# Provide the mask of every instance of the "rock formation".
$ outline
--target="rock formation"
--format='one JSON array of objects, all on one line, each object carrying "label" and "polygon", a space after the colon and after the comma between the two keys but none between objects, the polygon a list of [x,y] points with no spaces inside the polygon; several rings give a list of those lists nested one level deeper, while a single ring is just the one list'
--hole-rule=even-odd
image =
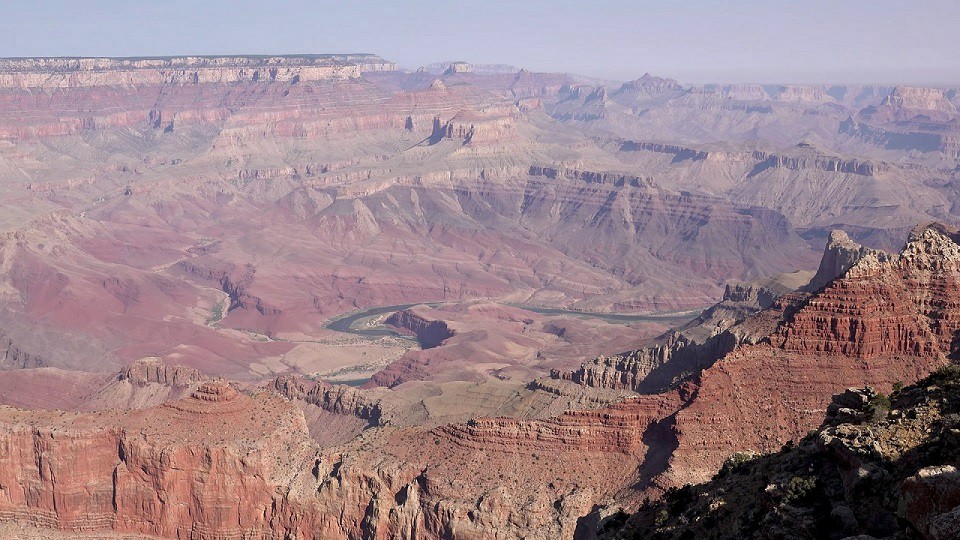
[{"label": "rock formation", "polygon": [[396,66],[374,55],[315,55],[262,57],[234,56],[127,58],[14,58],[0,60],[0,88],[42,88],[46,89],[155,84],[189,84],[251,82],[307,82],[341,78],[360,77],[363,72],[396,70]]},{"label": "rock formation", "polygon": [[917,385],[895,390],[889,398],[870,389],[849,389],[833,398],[824,425],[795,444],[784,446],[781,452],[764,456],[735,454],[709,483],[669,491],[661,501],[644,505],[636,515],[611,517],[602,526],[601,538],[679,538],[711,534],[723,537],[818,537],[923,538],[939,540],[960,536],[960,521],[956,520],[960,503],[960,475],[957,471],[957,411],[960,406],[960,371],[951,365],[920,381]]},{"label": "rock formation", "polygon": [[[634,397],[599,409],[571,411],[545,419],[482,418],[434,428],[382,426],[383,406],[362,404],[361,392],[277,378],[272,389],[336,414],[365,415],[373,422],[365,435],[343,446],[322,450],[311,440],[302,410],[288,401],[264,393],[244,394],[222,382],[202,382],[188,398],[133,412],[66,413],[0,410],[7,457],[0,465],[4,497],[0,502],[0,515],[44,529],[125,531],[164,536],[242,535],[327,537],[484,536],[493,533],[542,538],[569,537],[592,520],[600,505],[637,505],[639,495],[708,478],[734,451],[774,451],[817,425],[832,394],[859,382],[887,391],[897,381],[913,381],[948,361],[959,322],[960,245],[955,232],[939,225],[918,228],[899,257],[864,256],[842,275],[811,296],[773,305],[733,327],[754,324],[767,313],[782,320],[764,339],[734,345],[730,351],[668,392]],[[146,369],[145,379],[169,381],[191,376],[146,362],[128,373]],[[914,516],[916,522],[931,531],[940,524]],[[550,479],[538,497],[528,488]],[[592,466],[569,468],[578,459],[587,459]],[[486,469],[476,469],[478,452]],[[848,399],[834,417],[854,402]]]},{"label": "rock formation", "polygon": [[846,233],[840,230],[835,230],[830,233],[820,265],[816,273],[804,289],[811,292],[816,292],[838,277],[843,275],[861,259],[868,255],[876,257],[880,260],[885,260],[889,257],[882,251],[866,248],[852,241]]},{"label": "rock formation", "polygon": [[[917,221],[957,221],[957,92],[861,85],[688,85],[650,75],[622,84],[572,75],[446,63],[411,74],[374,55],[100,59],[8,59],[0,61],[0,402],[0,430],[0,524],[51,532],[207,538],[553,538],[585,535],[611,512],[687,482],[706,479],[734,451],[768,452],[814,428],[832,392],[867,384],[884,393],[898,380],[909,383],[957,355],[956,233],[942,225],[918,229],[899,257],[871,249],[896,247]],[[334,317],[373,306],[402,306],[388,322],[417,336],[343,334],[327,323]],[[815,244],[840,225],[852,236],[832,235],[818,275],[803,289],[817,262]],[[699,313],[695,320],[664,333],[670,324]]]}]

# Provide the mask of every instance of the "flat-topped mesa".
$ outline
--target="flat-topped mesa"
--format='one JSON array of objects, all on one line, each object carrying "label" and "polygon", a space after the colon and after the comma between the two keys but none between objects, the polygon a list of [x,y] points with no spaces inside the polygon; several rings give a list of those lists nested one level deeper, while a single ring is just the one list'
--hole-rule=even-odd
[{"label": "flat-topped mesa", "polygon": [[64,88],[166,84],[187,84],[249,82],[295,82],[358,78],[364,72],[397,70],[396,65],[375,55],[363,54],[346,54],[342,55],[240,56],[197,56],[129,58],[14,58],[0,59],[0,88]]},{"label": "flat-topped mesa", "polygon": [[181,365],[171,365],[164,363],[161,359],[149,357],[141,359],[125,367],[118,375],[118,381],[128,381],[139,386],[153,383],[171,386],[188,386],[208,379],[200,371],[190,367]]},{"label": "flat-topped mesa", "polygon": [[299,400],[316,406],[330,413],[354,416],[368,422],[370,426],[380,426],[387,425],[391,422],[384,413],[384,407],[379,399],[371,395],[366,391],[346,385],[333,385],[320,381],[311,381],[292,376],[279,376],[268,385],[269,389],[291,400]]},{"label": "flat-topped mesa", "polygon": [[635,141],[623,141],[620,145],[620,151],[638,151],[642,150],[647,151],[674,155],[677,160],[683,160],[690,159],[699,161],[708,159],[711,153],[707,151],[673,144]]},{"label": "flat-topped mesa", "polygon": [[792,148],[775,152],[760,150],[738,149],[708,149],[664,143],[623,140],[618,150],[628,152],[642,151],[674,155],[676,161],[690,160],[716,162],[755,162],[754,169],[748,174],[755,175],[767,169],[783,169],[797,171],[810,170],[870,176],[893,168],[889,163],[873,160],[867,160],[830,155],[806,143],[801,143]]},{"label": "flat-topped mesa", "polygon": [[[447,438],[455,444],[472,448],[492,448],[506,452],[528,452],[532,450],[551,452],[610,452],[641,456],[651,441],[647,438],[650,426],[659,422],[692,397],[694,389],[688,385],[666,395],[632,397],[602,409],[566,411],[558,417],[540,420],[501,418],[483,418],[436,428],[434,433]],[[670,436],[668,428],[662,435]]]},{"label": "flat-topped mesa", "polygon": [[[6,450],[0,464],[0,519],[69,533],[92,532],[98,538],[131,533],[168,538],[274,538],[295,537],[297,527],[283,517],[300,509],[299,504],[283,495],[295,491],[298,477],[308,477],[315,453],[301,413],[287,402],[265,394],[235,397],[245,405],[241,413],[198,415],[184,412],[184,408],[164,406],[129,412],[107,411],[91,414],[26,411],[8,408],[0,409],[0,441]],[[221,399],[234,393],[221,385],[205,385],[202,395]],[[303,533],[308,537],[331,537],[321,532]]]},{"label": "flat-topped mesa", "polygon": [[529,176],[540,176],[552,179],[557,178],[565,178],[593,184],[605,184],[617,186],[653,187],[654,183],[652,179],[632,175],[613,172],[598,172],[575,169],[546,166],[531,165],[528,172]]},{"label": "flat-topped mesa", "polygon": [[[479,110],[462,110],[448,121],[443,121],[439,116],[434,118],[432,131],[428,140],[428,144],[435,144],[445,139],[460,141],[463,145],[483,143],[492,144],[499,144],[516,137],[516,118],[520,111],[516,105],[490,107]],[[431,86],[432,90],[439,90],[443,88]]]},{"label": "flat-topped mesa", "polygon": [[753,154],[760,162],[755,169],[755,173],[767,168],[785,169],[797,171],[808,170],[820,170],[830,172],[835,172],[865,176],[873,176],[884,169],[884,164],[869,160],[847,159],[839,157],[825,155],[818,153],[814,155],[794,155],[772,154],[758,151]]},{"label": "flat-topped mesa", "polygon": [[168,407],[187,414],[212,415],[234,414],[248,410],[252,401],[222,380],[203,382],[187,398],[163,404],[162,407]]},{"label": "flat-topped mesa", "polygon": [[827,91],[827,87],[820,85],[786,85],[777,89],[775,99],[779,101],[802,103],[833,103],[836,101]]},{"label": "flat-topped mesa", "polygon": [[407,331],[414,335],[424,350],[440,345],[443,341],[451,337],[456,333],[441,319],[431,319],[411,309],[405,309],[397,312],[389,316],[384,322],[399,329]]},{"label": "flat-topped mesa", "polygon": [[956,108],[949,100],[942,89],[898,86],[882,101],[881,106],[889,106],[897,109],[920,110],[948,112],[956,112]]},{"label": "flat-topped mesa", "polygon": [[770,100],[771,96],[763,85],[752,83],[739,83],[735,84],[708,84],[701,88],[695,89],[701,93],[710,94],[717,94],[726,98],[741,101],[759,101]]}]

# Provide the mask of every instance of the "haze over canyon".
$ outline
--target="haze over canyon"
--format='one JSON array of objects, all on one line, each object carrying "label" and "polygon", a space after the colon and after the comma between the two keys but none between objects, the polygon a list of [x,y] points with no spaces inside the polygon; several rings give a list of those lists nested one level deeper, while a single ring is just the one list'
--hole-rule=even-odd
[{"label": "haze over canyon", "polygon": [[[960,503],[933,505],[926,468],[960,465],[960,438],[943,436],[955,402],[924,378],[936,370],[946,382],[960,344],[960,87],[829,84],[687,84],[648,73],[626,82],[449,60],[408,71],[372,53],[104,58],[0,58],[0,536],[15,538],[398,538],[411,539],[716,537],[953,538],[960,534]],[[796,463],[817,460],[841,430],[865,430],[898,449],[843,460],[844,483],[816,483],[841,511],[829,521],[786,495]],[[771,500],[768,521],[743,513],[720,480],[748,456],[784,452],[805,441],[805,454],[754,464]],[[851,476],[927,445],[931,424],[944,451],[882,476],[888,509],[866,517]],[[893,391],[894,404],[913,415],[853,414]],[[960,493],[960,475],[938,469],[945,491]],[[896,418],[908,418],[912,436],[897,438]],[[823,425],[820,448],[804,436]]]}]

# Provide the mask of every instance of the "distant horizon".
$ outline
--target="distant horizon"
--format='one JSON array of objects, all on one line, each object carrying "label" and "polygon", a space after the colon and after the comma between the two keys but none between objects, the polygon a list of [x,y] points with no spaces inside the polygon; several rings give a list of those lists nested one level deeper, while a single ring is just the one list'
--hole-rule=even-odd
[{"label": "distant horizon", "polygon": [[276,51],[317,50],[329,55],[354,50],[372,51],[410,70],[439,58],[457,58],[476,64],[505,64],[540,72],[562,72],[609,80],[631,80],[646,72],[690,83],[853,84],[948,86],[960,84],[960,50],[952,30],[960,20],[960,3],[947,0],[929,0],[907,4],[893,0],[850,0],[838,3],[827,0],[754,0],[661,2],[653,0],[602,0],[588,5],[560,0],[530,0],[522,3],[494,0],[480,4],[462,1],[358,1],[347,4],[326,0],[278,0],[269,4],[252,0],[179,0],[132,2],[121,0],[9,0],[0,5],[0,54],[11,57],[138,57],[239,54],[225,51],[246,51],[251,55],[273,55]]},{"label": "distant horizon", "polygon": [[694,80],[662,73],[646,71],[629,78],[614,78],[599,76],[567,70],[532,70],[506,62],[474,62],[462,59],[453,60],[447,59],[437,60],[418,66],[403,66],[388,56],[374,52],[329,52],[241,53],[193,53],[137,55],[56,55],[0,56],[0,60],[61,59],[76,59],[142,60],[183,58],[187,57],[200,58],[266,58],[281,57],[292,58],[301,57],[305,58],[312,57],[316,58],[342,56],[375,56],[397,65],[400,70],[414,72],[427,66],[447,63],[462,62],[476,66],[500,66],[540,73],[562,73],[605,82],[624,83],[639,79],[645,75],[675,80],[686,86],[752,84],[765,86],[792,85],[836,85],[891,86],[919,86],[945,89],[960,88],[960,78],[952,81],[932,82],[913,80],[894,81],[890,80],[859,81],[831,80],[788,80],[784,79],[758,80],[747,79],[734,81],[717,79]]}]

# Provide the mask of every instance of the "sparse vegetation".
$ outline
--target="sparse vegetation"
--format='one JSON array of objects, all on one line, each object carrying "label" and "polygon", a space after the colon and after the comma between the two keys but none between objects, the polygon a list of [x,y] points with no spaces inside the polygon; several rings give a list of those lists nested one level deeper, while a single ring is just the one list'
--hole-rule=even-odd
[{"label": "sparse vegetation", "polygon": [[694,499],[694,493],[693,488],[689,483],[680,488],[671,488],[667,491],[666,496],[669,503],[669,512],[671,516],[678,516],[685,511]]},{"label": "sparse vegetation", "polygon": [[891,408],[891,402],[888,396],[882,393],[878,393],[873,396],[870,399],[867,406],[868,419],[871,421],[878,421],[886,417]]},{"label": "sparse vegetation", "polygon": [[948,388],[953,387],[960,386],[960,365],[953,364],[949,364],[939,368],[917,384],[923,386],[939,386]]},{"label": "sparse vegetation", "polygon": [[806,505],[810,503],[814,492],[817,486],[817,479],[810,476],[792,476],[786,484],[783,499],[783,503],[793,505]]},{"label": "sparse vegetation", "polygon": [[210,316],[207,318],[206,323],[208,325],[212,325],[217,323],[223,319],[224,315],[224,310],[226,306],[223,300],[212,307]]},{"label": "sparse vegetation", "polygon": [[728,475],[737,473],[743,469],[743,465],[757,457],[757,454],[750,452],[737,452],[725,461],[717,475],[717,476],[721,478]]},{"label": "sparse vegetation", "polygon": [[[916,525],[937,516],[943,509],[931,505],[929,515],[904,520],[903,513],[905,479],[915,477],[922,468],[956,463],[960,441],[960,367],[952,365],[942,367],[917,384],[898,388],[889,396],[865,389],[860,392],[867,396],[862,412],[871,412],[871,417],[827,424],[777,453],[755,456],[734,453],[711,482],[667,491],[660,500],[645,504],[624,525],[634,538],[654,538],[677,540],[684,538],[841,538],[865,534],[880,538],[916,538]],[[615,538],[609,534],[601,538]]]}]

